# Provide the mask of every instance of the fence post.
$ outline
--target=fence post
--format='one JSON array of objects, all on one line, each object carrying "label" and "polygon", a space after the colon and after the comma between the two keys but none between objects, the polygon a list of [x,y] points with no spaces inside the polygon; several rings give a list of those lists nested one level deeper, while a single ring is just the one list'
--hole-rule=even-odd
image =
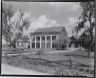
[{"label": "fence post", "polygon": [[70,62],[69,69],[72,69],[72,55],[70,58]]}]

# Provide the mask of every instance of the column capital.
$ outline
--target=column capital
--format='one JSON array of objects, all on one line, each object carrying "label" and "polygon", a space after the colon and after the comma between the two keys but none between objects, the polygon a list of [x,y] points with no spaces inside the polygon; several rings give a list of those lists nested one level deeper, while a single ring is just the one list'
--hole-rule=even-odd
[{"label": "column capital", "polygon": [[46,34],[45,37],[47,37]]},{"label": "column capital", "polygon": [[52,37],[52,35],[49,36]]}]

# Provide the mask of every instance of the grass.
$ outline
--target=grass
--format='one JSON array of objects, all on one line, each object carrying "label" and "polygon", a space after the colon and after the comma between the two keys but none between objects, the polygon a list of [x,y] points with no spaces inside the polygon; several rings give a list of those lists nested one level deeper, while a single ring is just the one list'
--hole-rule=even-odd
[{"label": "grass", "polygon": [[[7,64],[12,65],[19,67],[24,68],[31,70],[35,70],[40,72],[44,72],[54,75],[67,75],[78,76],[76,75],[85,76],[89,76],[87,77],[92,76],[93,78],[94,74],[94,58],[88,58],[87,56],[87,52],[81,51],[75,51],[71,52],[67,52],[63,53],[65,52],[59,53],[46,53],[46,54],[41,56],[41,59],[39,59],[39,55],[31,54],[20,55],[14,56],[9,56],[3,57],[2,62]],[[72,56],[72,61],[73,65],[71,71],[69,68],[70,63],[69,62],[70,56]],[[31,49],[30,52],[32,52]],[[91,55],[94,57],[93,55],[95,54]]]}]

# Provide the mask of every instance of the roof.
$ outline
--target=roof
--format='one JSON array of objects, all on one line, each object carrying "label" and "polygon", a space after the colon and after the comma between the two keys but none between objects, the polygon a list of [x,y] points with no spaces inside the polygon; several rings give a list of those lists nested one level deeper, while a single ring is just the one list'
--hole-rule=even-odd
[{"label": "roof", "polygon": [[29,42],[29,40],[26,40],[22,37],[18,39],[16,39],[16,42],[26,42],[24,41]]},{"label": "roof", "polygon": [[66,31],[64,26],[60,26],[56,27],[52,27],[40,28],[37,29],[33,32],[29,34],[34,35],[42,33],[45,34],[43,33],[47,34],[50,33],[48,34],[56,33],[56,34],[60,33],[63,28],[65,31]]},{"label": "roof", "polygon": [[[23,39],[20,39],[15,42],[25,42]],[[28,41],[30,40],[26,41],[27,42],[30,42]]]}]

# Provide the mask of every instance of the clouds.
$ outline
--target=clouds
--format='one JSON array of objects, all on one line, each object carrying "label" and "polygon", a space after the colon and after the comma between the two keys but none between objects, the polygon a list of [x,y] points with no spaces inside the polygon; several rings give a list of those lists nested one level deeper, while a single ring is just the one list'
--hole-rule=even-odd
[{"label": "clouds", "polygon": [[57,21],[59,22],[57,23],[63,24],[67,24],[69,22],[68,19],[70,17],[75,17],[79,16],[81,11],[80,12],[80,7],[78,3],[76,2],[17,2],[13,3],[15,2],[10,2],[11,5],[12,3],[13,9],[14,11],[18,11],[16,10],[21,9],[23,11],[27,12],[31,14],[31,18],[35,17],[38,18],[43,15],[45,15],[47,18],[56,20]]},{"label": "clouds", "polygon": [[58,24],[56,20],[50,19],[49,19],[44,15],[43,15],[38,18],[33,19],[35,18],[33,18],[29,28],[28,29],[24,34],[28,34],[34,31],[38,28],[49,27],[56,26],[60,26],[60,24]]},{"label": "clouds", "polygon": [[79,2],[7,2],[9,3],[13,6],[13,10],[17,12],[18,10],[22,10],[22,11],[26,12],[26,17],[28,17],[29,16],[31,20],[31,23],[28,31],[26,32],[28,33],[33,31],[38,28],[44,27],[55,26],[61,26],[61,25],[65,26],[65,27],[67,31],[69,36],[73,35],[72,34],[72,27],[73,29],[76,25],[77,19],[80,15],[81,12],[80,7],[78,3]]},{"label": "clouds", "polygon": [[71,17],[78,17],[79,16],[81,12],[80,7],[78,1],[77,3],[71,2],[50,2],[51,6],[53,6],[55,10],[54,12],[54,16],[53,14],[54,17],[51,17],[57,19],[58,22],[62,24],[67,24],[69,22],[68,18]]},{"label": "clouds", "polygon": [[72,36],[72,31],[73,29],[76,25],[78,21],[77,18],[73,17],[69,17],[69,19],[68,17],[69,23],[65,25],[65,29],[66,29],[69,37]]}]

